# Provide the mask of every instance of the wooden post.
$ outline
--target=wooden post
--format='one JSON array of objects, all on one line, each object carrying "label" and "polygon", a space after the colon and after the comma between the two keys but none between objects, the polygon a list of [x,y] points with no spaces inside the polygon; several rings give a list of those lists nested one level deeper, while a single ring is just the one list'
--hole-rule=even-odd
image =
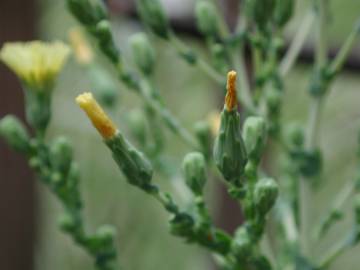
[{"label": "wooden post", "polygon": [[[34,193],[32,177],[24,158],[10,150],[4,142],[0,140],[0,246],[0,269],[9,270],[33,270],[34,212]],[[5,41],[26,40],[32,39],[34,34],[35,18],[34,10],[35,0],[0,0],[0,7],[1,14],[0,19],[0,47]],[[0,64],[0,118],[9,113],[16,115],[24,120],[23,99],[23,94],[19,83],[16,78],[4,65]]]}]

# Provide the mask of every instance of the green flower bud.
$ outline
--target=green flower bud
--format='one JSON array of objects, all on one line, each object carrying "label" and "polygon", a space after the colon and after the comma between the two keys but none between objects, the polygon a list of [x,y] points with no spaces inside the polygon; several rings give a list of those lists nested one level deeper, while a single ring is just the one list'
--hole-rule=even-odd
[{"label": "green flower bud", "polygon": [[215,141],[214,150],[214,160],[216,165],[226,180],[237,185],[240,178],[244,173],[244,169],[247,161],[246,149],[240,131],[240,116],[236,109],[237,103],[235,84],[236,80],[236,72],[229,72],[228,77],[228,90],[225,102],[225,107],[221,114],[221,121],[219,133]]},{"label": "green flower bud", "polygon": [[281,27],[285,26],[288,21],[290,20],[293,14],[295,2],[295,0],[276,0],[276,4],[274,14],[274,19],[276,24]]},{"label": "green flower bud", "polygon": [[216,7],[211,3],[206,1],[198,1],[196,4],[195,10],[198,29],[200,30],[200,32],[206,36],[210,36],[215,38],[218,36],[219,28],[219,21],[218,19]]},{"label": "green flower bud", "polygon": [[275,5],[275,0],[246,0],[246,6],[245,6],[247,14],[259,28],[263,30],[268,22],[271,18],[272,17]]},{"label": "green flower bud", "polygon": [[145,157],[143,153],[138,151],[137,149],[129,143],[119,131],[115,136],[109,139],[105,140],[105,142],[112,152],[113,153],[113,157],[124,174],[127,178],[130,184],[134,185],[146,190],[149,188],[151,181],[153,173],[153,169],[151,164],[149,160]]},{"label": "green flower bud", "polygon": [[207,122],[203,121],[201,122],[197,122],[194,127],[195,134],[199,141],[201,146],[201,149],[204,155],[206,160],[208,160],[211,154],[211,148],[212,142],[211,129],[210,124]]},{"label": "green flower bud", "polygon": [[28,152],[30,147],[29,140],[29,136],[23,124],[19,121],[17,117],[10,115],[4,117],[4,118],[0,120],[0,136],[2,136],[6,141],[9,145],[17,151],[22,153],[26,153]]},{"label": "green flower bud", "polygon": [[263,178],[257,182],[255,186],[254,197],[254,203],[259,214],[262,216],[266,215],[271,209],[274,205],[278,196],[278,184],[271,178]]},{"label": "green flower bud", "polygon": [[143,145],[145,144],[146,140],[146,133],[147,135],[146,128],[147,126],[146,117],[144,113],[141,109],[132,109],[127,115],[127,122],[130,129],[131,134]]},{"label": "green flower bud", "polygon": [[266,127],[266,123],[262,117],[258,117],[252,116],[254,117],[248,117],[245,122],[243,128],[243,136],[245,144],[249,159],[253,160],[257,163],[260,161],[261,155],[265,146],[267,133]]},{"label": "green flower bud", "polygon": [[63,137],[59,137],[50,145],[51,161],[52,167],[57,171],[65,174],[69,171],[70,167],[73,157],[73,150],[71,144],[67,138]]},{"label": "green flower bud", "polygon": [[114,240],[115,234],[116,236],[116,231],[114,227],[110,225],[102,225],[96,232],[96,237],[102,244],[107,245],[111,244]]},{"label": "green flower bud", "polygon": [[355,196],[354,201],[354,206],[355,216],[355,220],[357,225],[360,225],[360,196],[359,194]]},{"label": "green flower bud", "polygon": [[285,130],[285,139],[287,144],[292,148],[298,148],[303,146],[304,142],[304,131],[301,125],[300,125],[296,123],[291,123],[293,124],[288,125]]},{"label": "green flower bud", "polygon": [[116,64],[119,62],[120,53],[114,42],[113,37],[111,30],[111,26],[109,21],[107,20],[100,20],[96,25],[95,31],[93,32],[96,37],[98,38],[99,42],[99,46],[103,53],[107,56],[110,61]]},{"label": "green flower bud", "polygon": [[169,22],[162,5],[159,0],[136,0],[137,9],[143,21],[155,34],[164,39],[168,39],[170,33]]},{"label": "green flower bud", "polygon": [[63,214],[62,214],[59,219],[58,222],[60,229],[65,232],[74,232],[76,229],[76,223],[73,217],[67,213]]},{"label": "green flower bud", "polygon": [[128,142],[120,132],[112,121],[97,102],[91,93],[85,93],[76,97],[76,101],[80,107],[84,110],[94,126],[102,136],[105,142],[112,152],[114,159],[128,180],[130,184],[135,185],[147,191],[148,191],[152,188],[150,184],[153,172],[152,165],[142,152],[137,151],[137,149]]},{"label": "green flower bud", "polygon": [[193,152],[186,155],[183,161],[183,165],[182,165],[185,178],[187,186],[191,189],[193,193],[197,195],[201,195],[205,184],[206,182],[206,165],[204,155],[198,152]]},{"label": "green flower bud", "polygon": [[114,106],[118,98],[117,86],[113,79],[106,70],[97,65],[90,65],[88,71],[91,82],[92,87],[94,90],[95,96],[99,99],[101,103],[110,108]]},{"label": "green flower bud", "polygon": [[170,230],[173,235],[185,237],[189,239],[189,241],[193,239],[193,229],[195,224],[193,218],[189,215],[185,213],[178,213],[180,214],[176,214],[172,220],[170,220]]},{"label": "green flower bud", "polygon": [[103,1],[97,0],[92,2],[88,0],[67,0],[67,5],[72,14],[83,24],[87,26],[92,26],[94,25],[101,20],[106,18],[107,17],[105,8],[102,2]]},{"label": "green flower bud", "polygon": [[147,37],[145,33],[140,33],[133,35],[130,39],[130,43],[132,51],[132,57],[135,63],[142,73],[146,75],[150,75],[153,73],[155,60],[155,54],[154,50]]},{"label": "green flower bud", "polygon": [[236,232],[232,243],[232,247],[231,249],[234,255],[238,261],[245,261],[249,259],[253,253],[252,242],[247,230],[243,227],[240,227]]}]

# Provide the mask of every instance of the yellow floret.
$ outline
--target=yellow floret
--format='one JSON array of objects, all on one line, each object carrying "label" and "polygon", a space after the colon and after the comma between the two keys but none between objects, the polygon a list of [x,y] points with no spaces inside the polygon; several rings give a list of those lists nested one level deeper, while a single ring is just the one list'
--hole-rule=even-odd
[{"label": "yellow floret", "polygon": [[116,134],[117,130],[116,126],[114,124],[94,98],[91,93],[86,93],[79,95],[76,99],[76,101],[80,107],[84,110],[90,119],[96,129],[97,129],[104,139],[111,139]]},{"label": "yellow floret", "polygon": [[227,93],[225,99],[225,105],[227,110],[230,111],[234,109],[237,105],[236,83],[237,73],[234,71],[229,71],[227,77]]}]

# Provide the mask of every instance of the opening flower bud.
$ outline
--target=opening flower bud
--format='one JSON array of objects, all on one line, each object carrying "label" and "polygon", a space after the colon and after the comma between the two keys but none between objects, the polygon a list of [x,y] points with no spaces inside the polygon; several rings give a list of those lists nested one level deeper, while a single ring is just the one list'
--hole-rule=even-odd
[{"label": "opening flower bud", "polygon": [[221,114],[221,118],[220,129],[214,145],[214,157],[215,163],[226,180],[234,184],[238,184],[239,179],[244,173],[244,168],[247,161],[246,149],[240,131],[240,116],[236,109],[237,103],[235,84],[236,78],[236,73],[232,71],[228,75],[228,81],[227,92],[225,102],[225,106]]},{"label": "opening flower bud", "polygon": [[162,5],[159,0],[137,0],[136,2],[138,11],[143,21],[155,34],[164,39],[168,39],[170,32],[169,26],[169,22]]},{"label": "opening flower bud", "polygon": [[60,172],[64,174],[67,174],[70,168],[73,157],[73,152],[72,147],[68,139],[64,137],[59,137],[50,145],[51,161],[52,167],[58,172]]},{"label": "opening flower bud", "polygon": [[265,215],[271,210],[275,203],[278,196],[278,184],[271,178],[263,178],[256,183],[254,193],[254,202],[256,209],[261,217]]},{"label": "opening flower bud", "polygon": [[104,138],[105,142],[112,152],[114,159],[130,183],[139,187],[145,190],[149,190],[153,171],[151,164],[141,151],[140,152],[126,140],[100,106],[93,97],[91,93],[86,93],[77,97],[76,101],[83,110],[85,111],[95,127]]},{"label": "opening flower bud", "polygon": [[140,33],[133,35],[130,39],[130,43],[132,51],[132,57],[135,63],[141,72],[146,75],[151,75],[153,72],[155,60],[155,54],[154,50],[147,37],[145,33]]},{"label": "opening flower bud", "polygon": [[4,138],[9,145],[17,151],[24,153],[28,152],[29,150],[29,136],[23,124],[19,121],[17,117],[10,115],[9,115],[4,117],[4,118],[0,120],[0,136]]},{"label": "opening flower bud", "polygon": [[187,186],[191,189],[193,193],[197,195],[201,195],[205,184],[206,182],[206,165],[204,155],[198,152],[194,152],[186,155],[183,161],[183,165],[182,166]]},{"label": "opening flower bud", "polygon": [[206,1],[200,1],[196,3],[195,11],[198,29],[200,30],[200,32],[206,36],[210,36],[214,38],[218,37],[219,27],[219,21],[218,19],[216,7],[211,3]]},{"label": "opening flower bud", "polygon": [[259,163],[264,148],[265,146],[267,133],[265,120],[261,117],[252,116],[247,118],[244,124],[243,129],[243,136],[247,152],[249,159],[253,160],[255,163]]}]

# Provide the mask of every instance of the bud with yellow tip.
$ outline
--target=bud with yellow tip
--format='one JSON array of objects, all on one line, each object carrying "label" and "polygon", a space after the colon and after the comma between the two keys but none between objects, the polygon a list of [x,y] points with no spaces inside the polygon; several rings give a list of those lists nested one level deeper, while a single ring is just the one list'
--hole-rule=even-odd
[{"label": "bud with yellow tip", "polygon": [[221,123],[219,133],[216,139],[214,149],[214,158],[216,165],[227,181],[235,185],[240,185],[239,179],[243,176],[245,167],[247,160],[247,156],[245,147],[240,130],[240,116],[237,110],[236,81],[236,72],[230,71],[228,75],[227,93],[226,95],[224,108],[221,114]]},{"label": "bud with yellow tip", "polygon": [[146,191],[150,192],[152,189],[151,181],[153,172],[152,165],[142,152],[138,151],[121,133],[93,97],[91,93],[85,93],[76,97],[76,100],[79,105],[86,113],[95,127],[103,137],[106,144],[112,152],[114,159],[126,177],[129,183],[139,187]]}]

